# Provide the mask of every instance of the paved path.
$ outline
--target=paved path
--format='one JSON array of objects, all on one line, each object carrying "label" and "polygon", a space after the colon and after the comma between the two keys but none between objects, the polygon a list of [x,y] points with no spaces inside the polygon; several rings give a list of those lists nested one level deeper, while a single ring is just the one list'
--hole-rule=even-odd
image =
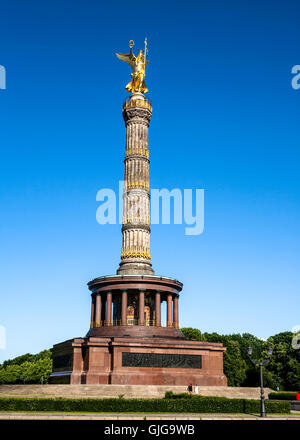
[{"label": "paved path", "polygon": [[264,419],[257,415],[237,414],[156,414],[142,413],[136,414],[114,413],[51,413],[45,412],[41,413],[11,412],[0,412],[0,420],[146,420],[172,420],[249,420],[300,420],[300,414],[296,412],[289,415],[269,415]]}]

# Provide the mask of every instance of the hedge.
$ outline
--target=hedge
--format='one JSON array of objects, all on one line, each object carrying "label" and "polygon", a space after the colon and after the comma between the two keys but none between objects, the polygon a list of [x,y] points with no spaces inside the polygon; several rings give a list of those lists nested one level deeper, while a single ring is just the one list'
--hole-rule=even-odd
[{"label": "hedge", "polygon": [[[126,399],[122,398],[96,399],[39,398],[0,397],[0,411],[46,411],[53,412],[57,411],[66,412],[139,412],[162,413],[166,412],[177,413],[260,413],[260,400],[234,399],[230,399],[223,397],[205,397],[204,396],[191,398],[166,399]],[[266,401],[266,409],[267,413],[290,413],[290,403],[282,401]]]},{"label": "hedge", "polygon": [[299,393],[295,392],[273,392],[269,394],[268,398],[271,400],[296,400],[296,395]]},{"label": "hedge", "polygon": [[175,394],[171,391],[166,391],[165,394],[165,398],[171,399],[170,398],[174,399],[183,398],[187,398],[202,397],[202,396],[198,394],[182,393],[175,393]]}]

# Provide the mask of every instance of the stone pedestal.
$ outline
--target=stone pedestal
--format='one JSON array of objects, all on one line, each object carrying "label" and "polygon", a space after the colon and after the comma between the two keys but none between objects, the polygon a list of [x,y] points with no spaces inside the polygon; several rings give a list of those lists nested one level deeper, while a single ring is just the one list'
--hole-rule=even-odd
[{"label": "stone pedestal", "polygon": [[[210,386],[227,386],[227,380],[223,373],[223,357],[224,347],[220,344],[195,341],[179,340],[172,338],[157,338],[151,337],[146,339],[130,337],[100,338],[92,337],[71,340],[63,344],[67,354],[62,354],[62,344],[54,346],[54,370],[51,376],[51,383],[94,384],[160,385],[188,385],[189,383]],[[62,366],[64,359],[68,370],[63,372],[61,368],[57,368],[56,364]],[[55,356],[60,351],[60,359]],[[69,370],[71,364],[73,369]]]}]

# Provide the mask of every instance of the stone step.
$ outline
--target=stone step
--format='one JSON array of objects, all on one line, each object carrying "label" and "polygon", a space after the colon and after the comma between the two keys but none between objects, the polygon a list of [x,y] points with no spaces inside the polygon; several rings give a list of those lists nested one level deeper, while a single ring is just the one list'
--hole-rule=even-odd
[{"label": "stone step", "polygon": [[[187,387],[183,386],[161,385],[157,386],[153,385],[0,385],[0,396],[54,397],[85,398],[101,398],[118,397],[122,394],[124,398],[155,398],[164,397],[166,391],[172,391],[175,393],[180,393],[187,392]],[[215,396],[233,398],[260,399],[260,388],[240,387],[206,386],[199,386],[199,394],[206,396]],[[266,399],[272,390],[268,388],[264,388]]]}]

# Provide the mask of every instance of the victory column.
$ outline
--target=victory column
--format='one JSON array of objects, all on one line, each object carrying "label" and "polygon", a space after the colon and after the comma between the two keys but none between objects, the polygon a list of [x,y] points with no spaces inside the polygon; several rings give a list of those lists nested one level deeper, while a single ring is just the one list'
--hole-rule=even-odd
[{"label": "victory column", "polygon": [[[121,261],[116,275],[101,276],[89,282],[88,287],[91,292],[91,318],[90,329],[84,338],[75,338],[53,346],[53,371],[50,377],[51,383],[96,384],[186,385],[191,382],[200,385],[227,385],[227,380],[223,372],[223,353],[225,349],[222,344],[185,340],[179,326],[179,295],[182,289],[182,283],[172,278],[154,275],[151,263],[150,248],[150,206],[148,129],[152,114],[152,105],[145,95],[148,91],[145,82],[145,75],[147,63],[147,40],[145,40],[145,49],[135,56],[132,49],[134,43],[131,39],[129,43],[130,49],[128,54],[117,53],[118,58],[128,63],[132,67],[131,79],[126,88],[130,95],[123,105],[123,116],[126,128],[125,167],[124,178]],[[166,325],[161,318],[161,305],[166,302]]]}]

